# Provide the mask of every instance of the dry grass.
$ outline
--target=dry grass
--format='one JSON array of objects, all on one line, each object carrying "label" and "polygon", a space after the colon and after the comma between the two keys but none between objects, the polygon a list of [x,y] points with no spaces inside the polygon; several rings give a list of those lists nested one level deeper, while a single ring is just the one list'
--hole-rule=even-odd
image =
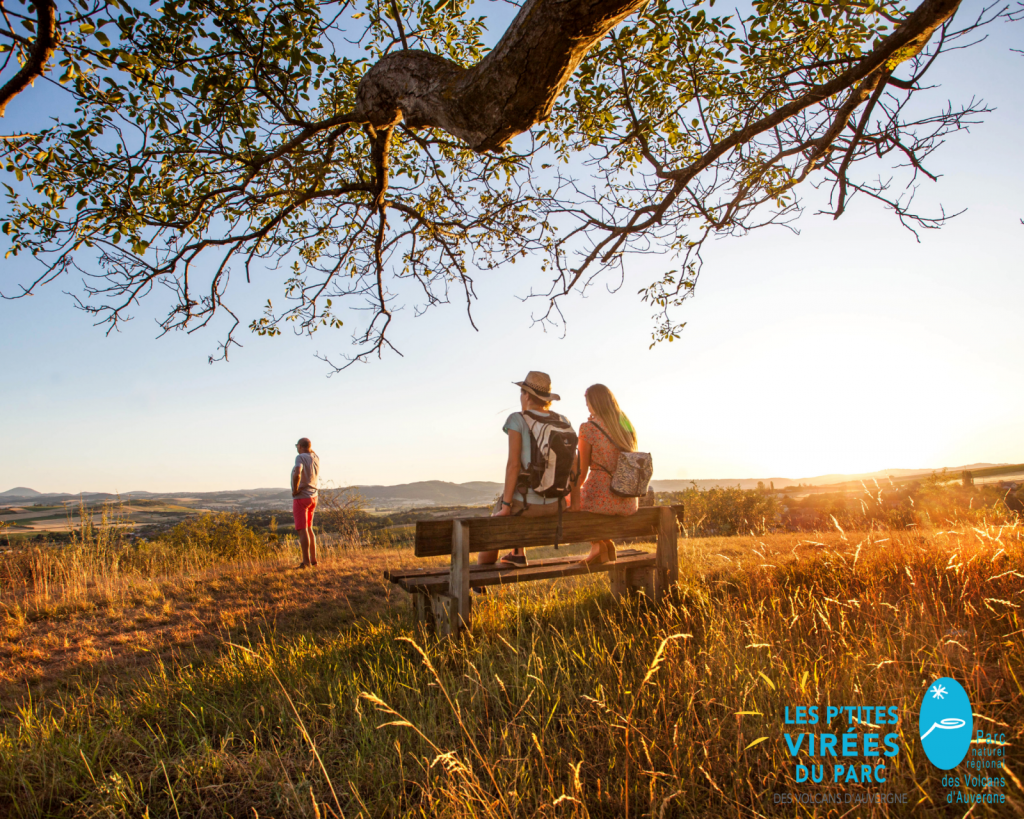
[{"label": "dry grass", "polygon": [[283,556],[273,559],[224,564],[189,575],[152,580],[134,577],[107,582],[63,596],[27,593],[0,596],[0,708],[13,708],[29,689],[36,699],[56,686],[72,683],[105,685],[134,676],[159,662],[190,661],[217,651],[225,642],[273,632],[281,637],[326,632],[350,626],[361,618],[375,618],[388,609],[392,587],[381,579],[384,570],[398,558],[398,551],[374,550],[362,555],[357,565],[345,558],[326,557],[317,572],[295,570],[297,547],[286,543]]},{"label": "dry grass", "polygon": [[[0,728],[0,815],[20,816],[480,816],[964,816],[966,807],[947,806],[940,773],[924,760],[913,724],[924,689],[937,676],[954,676],[971,692],[980,721],[1008,734],[1006,805],[977,805],[971,816],[1013,816],[1024,811],[1022,773],[1024,551],[1021,528],[963,529],[944,532],[835,533],[681,540],[681,581],[673,601],[660,607],[613,603],[604,578],[507,588],[475,602],[473,631],[461,642],[435,642],[414,631],[408,606],[395,606],[380,576],[385,565],[409,565],[410,551],[348,549],[318,573],[283,572],[279,563],[226,568],[154,583],[148,595],[134,582],[90,610],[79,597],[65,614],[54,599],[34,617],[8,609],[2,650],[39,675],[32,700],[23,694]],[[782,709],[803,704],[896,705],[902,714],[900,754],[887,763],[888,782],[880,788],[845,785],[842,790],[908,793],[908,805],[825,808],[773,805],[772,794],[812,790],[793,782],[793,764],[783,740]],[[25,677],[6,675],[7,696]],[[133,643],[146,640],[150,651],[134,651]],[[49,660],[53,648],[69,659]]]}]

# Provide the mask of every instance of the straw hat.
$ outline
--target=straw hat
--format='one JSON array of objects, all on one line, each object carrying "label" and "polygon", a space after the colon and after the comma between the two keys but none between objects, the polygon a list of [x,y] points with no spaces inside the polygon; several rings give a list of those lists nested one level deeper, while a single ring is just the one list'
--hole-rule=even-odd
[{"label": "straw hat", "polygon": [[537,371],[530,371],[524,381],[514,383],[531,395],[545,402],[550,401],[560,400],[560,396],[551,392],[551,380],[549,375],[545,373]]}]

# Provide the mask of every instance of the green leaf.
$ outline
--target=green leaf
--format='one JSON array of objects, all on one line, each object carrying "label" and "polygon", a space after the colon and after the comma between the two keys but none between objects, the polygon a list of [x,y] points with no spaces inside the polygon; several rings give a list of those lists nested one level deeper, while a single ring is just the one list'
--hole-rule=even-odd
[{"label": "green leaf", "polygon": [[106,34],[101,31],[97,31],[95,34],[96,39],[105,47],[110,47],[110,41]]}]

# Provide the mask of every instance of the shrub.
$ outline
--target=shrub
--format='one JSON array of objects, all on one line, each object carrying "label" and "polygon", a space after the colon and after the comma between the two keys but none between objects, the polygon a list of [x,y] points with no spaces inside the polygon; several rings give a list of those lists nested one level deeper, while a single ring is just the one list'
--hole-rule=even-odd
[{"label": "shrub", "polygon": [[659,502],[684,505],[684,517],[683,526],[689,537],[755,533],[760,534],[779,528],[781,519],[781,507],[777,496],[758,490],[743,490],[738,487],[699,490],[695,484],[692,488],[681,492],[659,493]]}]

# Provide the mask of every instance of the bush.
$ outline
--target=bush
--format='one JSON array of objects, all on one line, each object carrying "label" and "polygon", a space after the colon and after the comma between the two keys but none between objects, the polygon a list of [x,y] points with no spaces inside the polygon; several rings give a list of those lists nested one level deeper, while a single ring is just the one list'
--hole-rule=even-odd
[{"label": "bush", "polygon": [[781,507],[777,496],[758,490],[743,490],[738,487],[700,490],[695,486],[682,492],[659,493],[659,502],[684,505],[683,526],[688,537],[755,533],[760,534],[780,528],[781,520]]},{"label": "bush", "polygon": [[962,525],[1008,524],[1018,520],[1018,514],[1012,506],[1013,497],[1007,490],[996,485],[978,485],[964,486],[959,483],[950,483],[944,472],[923,480],[901,485],[878,486],[855,493],[832,493],[812,494],[798,501],[786,498],[781,522],[789,530],[814,531],[831,528],[837,524],[846,530],[875,527],[900,529],[914,526],[951,525],[954,521]]}]

